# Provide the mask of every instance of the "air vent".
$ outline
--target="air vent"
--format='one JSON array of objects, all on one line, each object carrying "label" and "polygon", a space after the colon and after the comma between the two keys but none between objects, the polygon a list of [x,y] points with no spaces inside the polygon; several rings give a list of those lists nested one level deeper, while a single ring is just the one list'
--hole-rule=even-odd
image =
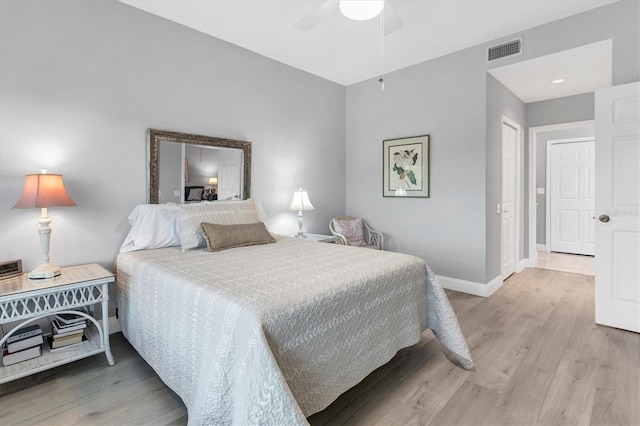
[{"label": "air vent", "polygon": [[487,62],[491,62],[500,59],[508,57],[522,54],[523,37],[493,46],[489,47],[487,51],[488,53]]}]

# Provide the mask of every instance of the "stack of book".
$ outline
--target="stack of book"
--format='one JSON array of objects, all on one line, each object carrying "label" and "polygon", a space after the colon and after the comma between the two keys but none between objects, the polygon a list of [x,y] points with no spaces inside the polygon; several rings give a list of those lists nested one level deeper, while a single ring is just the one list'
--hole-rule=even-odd
[{"label": "stack of book", "polygon": [[8,338],[5,347],[3,348],[2,363],[5,367],[13,364],[40,356],[42,353],[43,333],[39,325],[35,324],[17,330],[13,335]]},{"label": "stack of book", "polygon": [[49,339],[48,343],[52,351],[73,345],[80,344],[87,340],[84,332],[87,326],[87,322],[85,318],[81,316],[72,314],[56,314],[52,322],[52,335],[47,339]]}]

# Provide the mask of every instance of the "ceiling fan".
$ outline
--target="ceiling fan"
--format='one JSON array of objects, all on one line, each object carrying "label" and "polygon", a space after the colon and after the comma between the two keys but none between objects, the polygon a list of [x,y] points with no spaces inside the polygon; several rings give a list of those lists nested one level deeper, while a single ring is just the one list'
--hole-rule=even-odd
[{"label": "ceiling fan", "polygon": [[348,18],[356,20],[367,20],[375,17],[382,13],[384,31],[384,35],[388,35],[402,27],[403,24],[388,0],[326,0],[318,7],[299,21],[294,27],[304,31],[309,31],[327,17],[339,10],[342,14]]}]

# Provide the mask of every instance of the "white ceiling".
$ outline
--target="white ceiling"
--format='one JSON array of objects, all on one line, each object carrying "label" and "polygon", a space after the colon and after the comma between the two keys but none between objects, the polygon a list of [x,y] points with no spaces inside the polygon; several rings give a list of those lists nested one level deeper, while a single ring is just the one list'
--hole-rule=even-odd
[{"label": "white ceiling", "polygon": [[[289,65],[343,85],[348,85],[379,76],[383,71],[379,17],[368,21],[351,21],[336,11],[307,32],[294,28],[295,24],[322,4],[324,0],[119,0],[124,3],[179,23]],[[539,25],[611,3],[618,0],[389,0],[395,11],[405,25],[385,38],[384,70],[389,72],[486,42]]]},{"label": "white ceiling", "polygon": [[[597,89],[612,86],[612,43],[610,39],[600,42],[579,47],[493,69],[489,71],[494,77],[500,81],[525,103],[591,92]],[[553,84],[552,80],[564,79],[562,83]]]}]

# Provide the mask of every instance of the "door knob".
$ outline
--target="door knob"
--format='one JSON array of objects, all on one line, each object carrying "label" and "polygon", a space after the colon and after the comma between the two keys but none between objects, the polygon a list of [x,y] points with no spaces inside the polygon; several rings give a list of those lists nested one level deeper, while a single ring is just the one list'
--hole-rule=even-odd
[{"label": "door knob", "polygon": [[599,220],[604,223],[606,223],[610,221],[610,217],[607,215],[604,214],[599,216]]}]

